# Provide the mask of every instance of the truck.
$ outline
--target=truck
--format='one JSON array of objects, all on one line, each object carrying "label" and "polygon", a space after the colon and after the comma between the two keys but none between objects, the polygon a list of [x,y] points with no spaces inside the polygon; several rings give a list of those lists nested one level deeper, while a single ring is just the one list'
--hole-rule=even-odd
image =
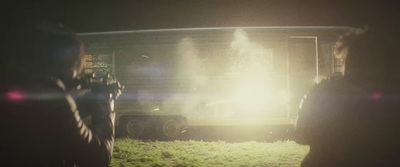
[{"label": "truck", "polygon": [[134,138],[144,139],[152,136],[157,138],[170,140],[179,138],[185,130],[206,127],[231,127],[235,128],[248,127],[282,127],[287,130],[294,129],[298,112],[298,107],[304,94],[315,84],[326,78],[342,74],[344,57],[334,56],[335,43],[341,34],[355,29],[348,27],[219,27],[217,28],[193,28],[142,30],[80,33],[80,37],[86,45],[87,51],[85,57],[84,70],[85,74],[94,73],[98,75],[104,75],[108,73],[115,75],[125,88],[116,105],[116,128],[117,134]]}]

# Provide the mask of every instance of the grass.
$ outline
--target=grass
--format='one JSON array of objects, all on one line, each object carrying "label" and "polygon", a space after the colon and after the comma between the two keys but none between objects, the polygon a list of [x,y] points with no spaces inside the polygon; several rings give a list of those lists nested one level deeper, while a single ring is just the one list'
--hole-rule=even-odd
[{"label": "grass", "polygon": [[301,146],[292,141],[279,141],[271,143],[263,142],[257,142],[253,141],[238,143],[229,143],[221,141],[209,142],[189,140],[190,141],[157,141],[147,142],[126,138],[116,140],[114,148],[113,159],[110,166],[115,167],[143,166],[144,167],[160,167],[164,166],[187,167],[225,166],[234,167],[257,166],[286,167],[299,166],[302,160],[309,150],[309,146]]}]

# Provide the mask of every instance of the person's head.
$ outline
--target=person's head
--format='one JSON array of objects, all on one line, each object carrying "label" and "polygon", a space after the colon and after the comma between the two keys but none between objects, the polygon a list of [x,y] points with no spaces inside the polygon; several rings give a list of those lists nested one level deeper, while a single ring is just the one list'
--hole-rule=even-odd
[{"label": "person's head", "polygon": [[46,22],[42,22],[32,27],[28,26],[16,29],[12,32],[7,41],[6,48],[6,53],[8,57],[7,68],[11,73],[17,70],[19,74],[37,76],[49,76],[68,80],[74,78],[82,69],[82,62],[84,51],[83,44],[76,34],[60,25],[57,25]]},{"label": "person's head", "polygon": [[399,48],[395,39],[392,38],[383,33],[371,30],[360,30],[356,31],[353,31],[341,36],[336,45],[335,54],[345,57],[345,63],[344,76],[347,77],[366,81],[389,80],[396,79],[400,75],[399,64],[400,66]]}]

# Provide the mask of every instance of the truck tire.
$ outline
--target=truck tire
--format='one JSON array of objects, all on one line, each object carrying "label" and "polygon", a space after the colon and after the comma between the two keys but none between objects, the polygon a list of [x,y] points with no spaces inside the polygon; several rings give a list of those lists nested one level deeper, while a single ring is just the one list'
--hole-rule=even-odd
[{"label": "truck tire", "polygon": [[145,121],[138,119],[131,119],[127,121],[125,125],[126,133],[128,136],[128,137],[136,139],[143,139],[144,135],[145,135],[146,125]]},{"label": "truck tire", "polygon": [[159,129],[159,133],[161,134],[162,138],[168,140],[172,140],[176,139],[181,135],[182,129],[182,125],[181,121],[178,120],[173,118],[168,118],[170,119],[165,119],[162,123],[161,127]]}]

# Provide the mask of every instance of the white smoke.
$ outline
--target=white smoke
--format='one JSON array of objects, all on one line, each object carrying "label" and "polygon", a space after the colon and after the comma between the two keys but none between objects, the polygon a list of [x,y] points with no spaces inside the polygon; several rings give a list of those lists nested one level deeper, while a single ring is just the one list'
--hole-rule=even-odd
[{"label": "white smoke", "polygon": [[174,109],[174,107],[178,106],[180,110],[187,114],[189,117],[193,114],[199,113],[195,111],[199,104],[201,103],[202,99],[199,94],[197,89],[204,87],[207,83],[207,79],[204,75],[203,68],[203,61],[199,53],[200,53],[194,42],[189,36],[180,40],[177,46],[176,51],[176,59],[177,63],[176,78],[173,80],[178,87],[178,92],[176,92],[163,102],[163,108],[169,109]]},{"label": "white smoke", "polygon": [[[170,96],[168,99],[163,102],[163,108],[167,109],[171,107],[178,106],[183,113],[190,119],[196,119],[204,117],[223,118],[228,117],[234,114],[232,111],[237,109],[232,109],[230,104],[231,102],[229,93],[219,93],[206,91],[217,87],[222,88],[231,87],[231,85],[243,85],[243,80],[249,80],[249,78],[243,78],[241,74],[236,80],[230,80],[234,83],[223,83],[225,86],[217,86],[216,81],[215,81],[207,76],[204,68],[206,65],[195,42],[189,36],[180,40],[176,48],[177,76],[182,79],[183,83],[179,84],[188,88]],[[270,63],[270,60],[265,57],[269,50],[264,48],[261,44],[251,41],[245,31],[241,29],[237,29],[233,35],[234,40],[230,42],[230,46],[221,51],[231,52],[229,58],[219,63],[227,63],[229,68],[227,72],[253,73],[252,76],[256,75],[267,70],[266,63]],[[221,53],[213,52],[215,54],[207,56],[220,56]],[[210,97],[210,94],[218,94],[218,98]],[[225,65],[220,65],[216,64],[221,67]]]},{"label": "white smoke", "polygon": [[188,37],[186,38],[181,39],[177,46],[177,50],[178,58],[177,56],[178,66],[178,76],[194,76],[199,75],[201,66],[200,61],[201,63],[199,56],[199,52],[191,38]]},{"label": "white smoke", "polygon": [[[230,45],[232,51],[231,58],[231,70],[238,72],[256,72],[268,70],[268,68],[271,68],[272,64],[271,60],[268,60],[268,58],[272,58],[272,50],[268,50],[264,48],[261,44],[254,42],[250,41],[247,33],[242,29],[237,29],[234,34],[234,39]],[[265,56],[269,54],[269,57]]]}]

